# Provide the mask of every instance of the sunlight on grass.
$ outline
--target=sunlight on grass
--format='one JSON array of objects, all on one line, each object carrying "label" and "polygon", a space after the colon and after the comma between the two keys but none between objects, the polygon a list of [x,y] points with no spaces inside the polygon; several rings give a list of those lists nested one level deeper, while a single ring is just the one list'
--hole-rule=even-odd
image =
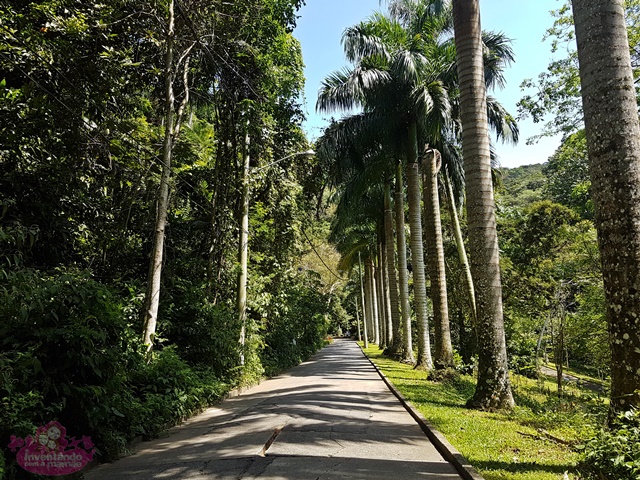
[{"label": "sunlight on grass", "polygon": [[593,393],[574,387],[568,388],[563,400],[555,395],[555,383],[548,381],[538,381],[519,376],[512,376],[514,394],[518,405],[512,412],[484,412],[465,409],[465,402],[472,396],[475,386],[474,377],[461,375],[440,383],[427,380],[427,372],[415,370],[410,366],[383,356],[375,344],[364,351],[403,394],[470,462],[488,480],[561,480],[565,471],[571,473],[579,457],[575,445],[592,436],[606,411],[606,402]]}]

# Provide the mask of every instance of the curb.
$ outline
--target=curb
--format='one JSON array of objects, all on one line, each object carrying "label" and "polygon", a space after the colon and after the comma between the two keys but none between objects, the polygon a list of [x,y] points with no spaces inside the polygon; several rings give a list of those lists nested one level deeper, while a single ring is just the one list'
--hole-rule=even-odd
[{"label": "curb", "polygon": [[463,455],[449,443],[446,439],[414,406],[409,403],[403,395],[388,379],[385,375],[365,353],[361,346],[356,343],[359,347],[365,357],[371,364],[392,393],[396,396],[403,406],[414,419],[442,456],[453,465],[460,475],[465,480],[485,480]]}]

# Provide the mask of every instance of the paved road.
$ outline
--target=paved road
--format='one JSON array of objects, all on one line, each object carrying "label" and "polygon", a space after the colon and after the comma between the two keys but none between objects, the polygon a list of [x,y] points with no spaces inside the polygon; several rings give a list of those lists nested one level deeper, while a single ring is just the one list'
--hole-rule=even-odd
[{"label": "paved road", "polygon": [[168,437],[140,444],[137,453],[110,464],[100,466],[88,472],[85,478],[93,480],[146,479],[267,479],[271,480],[290,479],[460,479],[454,468],[442,458],[412,418],[388,389],[355,343],[348,340],[339,340],[324,349],[310,360],[280,376],[266,381],[173,429]]}]

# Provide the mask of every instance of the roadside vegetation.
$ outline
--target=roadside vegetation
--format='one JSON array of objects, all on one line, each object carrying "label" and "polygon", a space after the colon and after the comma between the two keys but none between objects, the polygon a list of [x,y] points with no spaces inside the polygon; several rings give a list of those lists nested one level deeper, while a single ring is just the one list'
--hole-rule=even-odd
[{"label": "roadside vegetation", "polygon": [[515,374],[511,376],[516,406],[513,410],[488,412],[468,409],[465,405],[475,385],[475,377],[451,370],[443,380],[435,381],[429,379],[429,374],[384,356],[375,344],[364,351],[395,386],[470,462],[486,480],[558,480],[567,472],[570,478],[577,478],[576,467],[582,458],[585,445],[606,423],[608,403],[606,396],[597,394],[586,388],[573,385],[567,386],[562,397],[558,396],[554,378],[542,377],[538,380]]}]

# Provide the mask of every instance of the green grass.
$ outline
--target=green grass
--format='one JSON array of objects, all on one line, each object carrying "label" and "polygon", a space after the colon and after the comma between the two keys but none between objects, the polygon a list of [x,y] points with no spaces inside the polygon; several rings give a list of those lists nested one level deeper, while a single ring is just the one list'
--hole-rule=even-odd
[{"label": "green grass", "polygon": [[[571,386],[566,389],[564,399],[559,399],[555,393],[554,383],[550,381],[538,381],[519,376],[511,376],[517,407],[511,412],[483,412],[465,408],[465,402],[474,394],[475,382],[472,376],[456,376],[441,382],[427,381],[427,373],[383,356],[375,344],[364,351],[403,394],[470,462],[488,480],[555,480],[563,478],[564,471],[571,474],[579,458],[579,454],[575,447],[593,435],[606,413],[606,403],[590,392]],[[572,444],[566,445],[547,439],[552,436]]]}]

